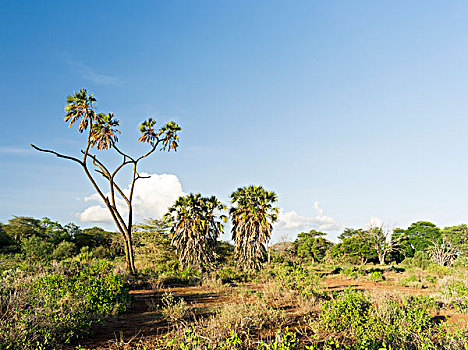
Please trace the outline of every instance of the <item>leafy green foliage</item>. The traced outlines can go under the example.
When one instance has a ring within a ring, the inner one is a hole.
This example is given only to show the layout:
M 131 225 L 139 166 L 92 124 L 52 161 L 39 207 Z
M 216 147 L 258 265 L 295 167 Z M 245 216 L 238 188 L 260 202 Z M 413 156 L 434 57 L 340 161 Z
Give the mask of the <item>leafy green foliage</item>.
M 300 348 L 300 343 L 296 333 L 290 331 L 287 327 L 283 330 L 279 329 L 275 335 L 275 341 L 270 343 L 266 343 L 262 341 L 260 342 L 259 349 L 268 350 L 292 350 Z
M 52 257 L 57 260 L 62 260 L 68 258 L 70 258 L 75 254 L 76 250 L 76 246 L 74 243 L 66 241 L 62 241 L 57 245 L 52 253 Z
M 171 240 L 169 231 L 171 227 L 170 222 L 166 217 L 162 219 L 148 219 L 138 225 L 134 226 L 134 230 L 133 235 L 135 247 L 135 254 L 141 262 L 144 262 L 147 268 L 151 268 L 154 272 L 159 273 L 169 269 L 177 262 L 177 257 L 174 246 L 171 245 Z
M 279 282 L 284 286 L 290 289 L 298 291 L 299 295 L 306 297 L 310 297 L 321 296 L 323 287 L 322 279 L 318 275 L 303 267 L 295 264 L 292 264 L 288 266 L 281 266 L 279 269 L 275 270 L 276 277 Z
M 468 283 L 465 281 L 447 280 L 440 288 L 440 292 L 442 296 L 446 301 L 449 304 L 456 308 L 460 312 L 464 312 L 464 313 L 468 312 Z
M 340 293 L 336 298 L 323 303 L 324 311 L 321 317 L 321 322 L 326 329 L 338 332 L 345 331 L 357 335 L 362 332 L 363 326 L 367 324 L 370 317 L 372 304 L 368 295 L 365 294 L 352 289 L 347 289 Z
M 41 348 L 54 348 L 57 344 L 68 343 L 73 339 L 85 333 L 93 323 L 98 322 L 109 315 L 124 311 L 129 300 L 128 291 L 124 288 L 122 279 L 113 273 L 113 266 L 105 262 L 97 262 L 91 265 L 85 265 L 76 263 L 28 273 L 20 270 L 6 270 L 0 277 L 0 348 L 37 348 L 40 344 Z
M 333 243 L 323 238 L 326 234 L 315 230 L 311 230 L 308 232 L 303 232 L 299 233 L 297 238 L 294 243 L 296 247 L 297 256 L 304 259 L 310 259 L 313 263 L 317 262 L 321 262 L 325 256 L 328 249 L 333 246 Z
M 339 341 L 334 341 L 335 345 L 345 344 L 344 348 L 351 349 L 381 349 L 385 343 L 384 349 L 396 348 L 413 349 L 439 349 L 437 342 L 443 342 L 445 330 L 439 329 L 432 319 L 431 310 L 436 306 L 435 299 L 425 296 L 412 296 L 400 299 L 390 295 L 386 296 L 378 302 L 372 302 L 370 296 L 352 289 L 347 289 L 340 293 L 333 299 L 323 304 L 324 310 L 320 317 L 319 323 L 324 330 L 340 334 Z M 434 346 L 429 348 L 423 346 L 430 343 Z M 325 343 L 331 345 L 330 340 Z
M 347 228 L 338 238 L 343 241 L 333 246 L 330 250 L 330 254 L 333 259 L 337 261 L 341 261 L 346 260 L 352 263 L 364 264 L 368 262 L 374 262 L 378 261 L 377 252 L 371 245 L 365 231 L 360 229 L 356 230 Z
M 370 280 L 374 282 L 380 282 L 384 281 L 384 277 L 381 271 L 372 271 L 370 274 Z
M 44 237 L 45 235 L 44 229 L 41 225 L 41 220 L 30 217 L 16 216 L 9 220 L 7 224 L 2 227 L 3 231 L 10 237 L 18 244 L 20 244 L 21 240 L 28 237 L 35 236 Z
M 23 252 L 27 258 L 33 261 L 44 261 L 50 258 L 53 250 L 53 246 L 52 244 L 37 236 L 32 236 L 27 238 L 23 238 L 21 241 L 21 248 Z
M 453 246 L 462 256 L 468 256 L 468 226 L 465 224 L 461 224 L 461 225 L 449 227 L 445 227 L 442 231 L 442 234 Z
M 432 243 L 437 242 L 442 239 L 441 230 L 434 224 L 430 222 L 423 221 L 419 221 L 410 225 L 405 231 L 405 233 L 411 245 L 415 251 L 422 251 L 429 247 Z

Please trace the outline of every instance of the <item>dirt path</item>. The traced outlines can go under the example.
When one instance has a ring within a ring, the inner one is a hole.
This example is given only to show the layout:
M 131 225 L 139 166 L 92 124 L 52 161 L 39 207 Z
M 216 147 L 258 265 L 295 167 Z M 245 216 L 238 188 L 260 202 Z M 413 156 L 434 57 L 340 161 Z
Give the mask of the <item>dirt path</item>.
M 171 292 L 174 297 L 179 298 L 183 298 L 194 315 L 199 316 L 208 314 L 230 298 L 226 295 L 218 294 L 208 287 L 196 286 L 190 286 L 186 287 L 181 287 L 167 288 L 155 290 L 135 290 L 130 292 L 132 299 L 132 303 L 127 312 L 107 321 L 101 325 L 95 325 L 92 329 L 90 337 L 75 342 L 69 349 L 75 349 L 77 345 L 91 349 L 130 348 L 138 343 L 140 339 L 150 340 L 159 337 L 167 332 L 168 324 L 161 312 L 157 310 L 157 306 L 160 305 L 162 296 L 167 292 Z
M 92 335 L 88 338 L 80 340 L 67 349 L 75 349 L 78 344 L 87 349 L 129 349 L 135 347 L 143 338 L 145 344 L 151 343 L 152 339 L 160 337 L 167 332 L 169 324 L 157 307 L 161 303 L 161 299 L 164 293 L 171 292 L 174 297 L 184 299 L 188 306 L 191 314 L 198 317 L 212 313 L 225 302 L 232 302 L 236 289 L 245 288 L 252 290 L 262 290 L 264 286 L 260 284 L 249 283 L 231 287 L 229 292 L 204 286 L 196 286 L 167 288 L 155 290 L 135 290 L 130 292 L 133 298 L 132 304 L 127 312 L 114 318 L 101 325 L 95 325 L 92 330 Z M 388 292 L 409 295 L 432 294 L 434 290 L 411 288 L 395 285 L 395 281 L 389 279 L 385 282 L 373 282 L 366 280 L 356 280 L 344 278 L 337 276 L 330 276 L 323 279 L 328 291 L 338 291 L 351 287 L 358 290 L 371 291 L 373 295 Z M 441 315 L 447 316 L 452 324 L 468 321 L 468 315 L 454 313 L 450 310 L 442 310 Z

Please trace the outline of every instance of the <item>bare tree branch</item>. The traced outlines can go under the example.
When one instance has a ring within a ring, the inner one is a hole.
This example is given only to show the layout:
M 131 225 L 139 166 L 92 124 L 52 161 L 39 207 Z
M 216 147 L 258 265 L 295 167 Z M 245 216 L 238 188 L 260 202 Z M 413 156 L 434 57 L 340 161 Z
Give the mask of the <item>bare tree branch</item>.
M 52 150 L 42 149 L 32 144 L 30 144 L 31 146 L 32 147 L 38 151 L 42 152 L 49 153 L 56 155 L 57 157 L 66 159 L 74 161 L 80 164 L 81 165 L 83 165 L 83 162 L 78 159 L 77 158 L 61 154 Z

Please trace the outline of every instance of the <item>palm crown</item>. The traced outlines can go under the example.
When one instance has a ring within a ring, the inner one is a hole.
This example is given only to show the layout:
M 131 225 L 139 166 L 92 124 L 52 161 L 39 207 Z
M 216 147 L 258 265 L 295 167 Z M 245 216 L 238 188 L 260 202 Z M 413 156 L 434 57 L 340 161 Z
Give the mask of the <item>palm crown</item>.
M 139 139 L 140 142 L 145 142 L 154 145 L 156 140 L 162 142 L 162 150 L 170 151 L 171 149 L 176 150 L 178 146 L 178 141 L 179 137 L 177 133 L 181 130 L 177 123 L 171 121 L 162 126 L 156 133 L 155 130 L 156 121 L 151 118 L 148 119 L 140 124 L 139 128 L 141 135 Z
M 230 215 L 233 222 L 232 237 L 235 243 L 235 254 L 244 267 L 250 270 L 255 270 L 259 269 L 266 254 L 266 243 L 270 240 L 273 227 L 272 225 L 277 219 L 278 208 L 273 207 L 273 203 L 277 201 L 277 197 L 274 192 L 265 190 L 260 186 L 247 186 L 239 189 L 231 194 L 231 202 L 233 206 L 230 210 Z
M 64 120 L 70 123 L 69 126 L 70 127 L 81 118 L 81 120 L 78 129 L 80 133 L 87 129 L 88 125 L 92 124 L 95 114 L 95 108 L 93 104 L 96 100 L 91 92 L 89 95 L 86 89 L 82 89 L 78 92 L 76 92 L 72 95 L 67 96 L 67 104 L 65 108 L 66 114 Z
M 227 218 L 225 215 L 219 215 L 219 212 L 227 208 L 214 196 L 210 197 L 203 197 L 199 194 L 188 194 L 190 195 L 180 197 L 169 210 L 166 216 L 172 220 L 171 237 L 171 242 L 176 248 L 180 260 L 182 264 L 196 266 L 203 270 L 206 266 L 211 264 L 215 257 L 214 250 L 218 236 L 223 232 L 223 226 L 222 222 L 226 222 Z
M 112 145 L 118 141 L 117 135 L 116 134 L 121 132 L 115 128 L 120 124 L 118 120 L 114 119 L 114 114 L 112 113 L 105 114 L 99 113 L 96 117 L 92 125 L 92 130 L 90 139 L 91 147 L 95 147 L 99 150 L 105 149 L 109 149 Z

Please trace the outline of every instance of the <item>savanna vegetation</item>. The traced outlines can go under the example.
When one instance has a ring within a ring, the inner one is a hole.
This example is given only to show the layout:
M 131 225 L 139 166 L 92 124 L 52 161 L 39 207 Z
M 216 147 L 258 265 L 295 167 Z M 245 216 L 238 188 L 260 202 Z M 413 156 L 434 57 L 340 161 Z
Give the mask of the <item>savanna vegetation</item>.
M 96 114 L 93 95 L 84 90 L 67 98 L 65 122 L 79 124 L 78 132 L 87 132 L 85 148 L 80 159 L 32 146 L 37 149 L 78 163 L 107 207 L 116 227 L 116 233 L 98 227 L 82 228 L 72 223 L 64 225 L 49 218 L 15 217 L 0 225 L 0 349 L 179 349 L 183 350 L 260 349 L 376 349 L 468 349 L 468 227 L 464 225 L 441 228 L 430 222 L 418 221 L 405 228 L 393 228 L 374 224 L 367 227 L 343 229 L 337 244 L 327 238 L 327 233 L 316 230 L 298 232 L 295 241 L 270 244 L 278 212 L 276 193 L 259 186 L 246 186 L 232 192 L 230 203 L 223 203 L 216 197 L 191 194 L 178 198 L 162 218 L 148 218 L 137 224 L 133 224 L 132 191 L 124 193 L 115 181 L 115 174 L 128 165 L 131 169 L 130 189 L 140 177 L 136 164 L 156 150 L 177 150 L 179 126 L 171 121 L 156 132 L 154 120 L 150 119 L 140 125 L 141 141 L 150 143 L 149 152 L 140 157 L 132 157 L 117 148 L 118 123 L 112 114 Z M 114 150 L 121 159 L 120 165 L 111 172 L 91 150 Z M 92 166 L 109 186 L 110 194 L 101 189 L 88 170 Z M 127 213 L 120 212 L 115 204 L 117 194 L 127 203 Z M 229 226 L 231 242 L 219 240 Z

